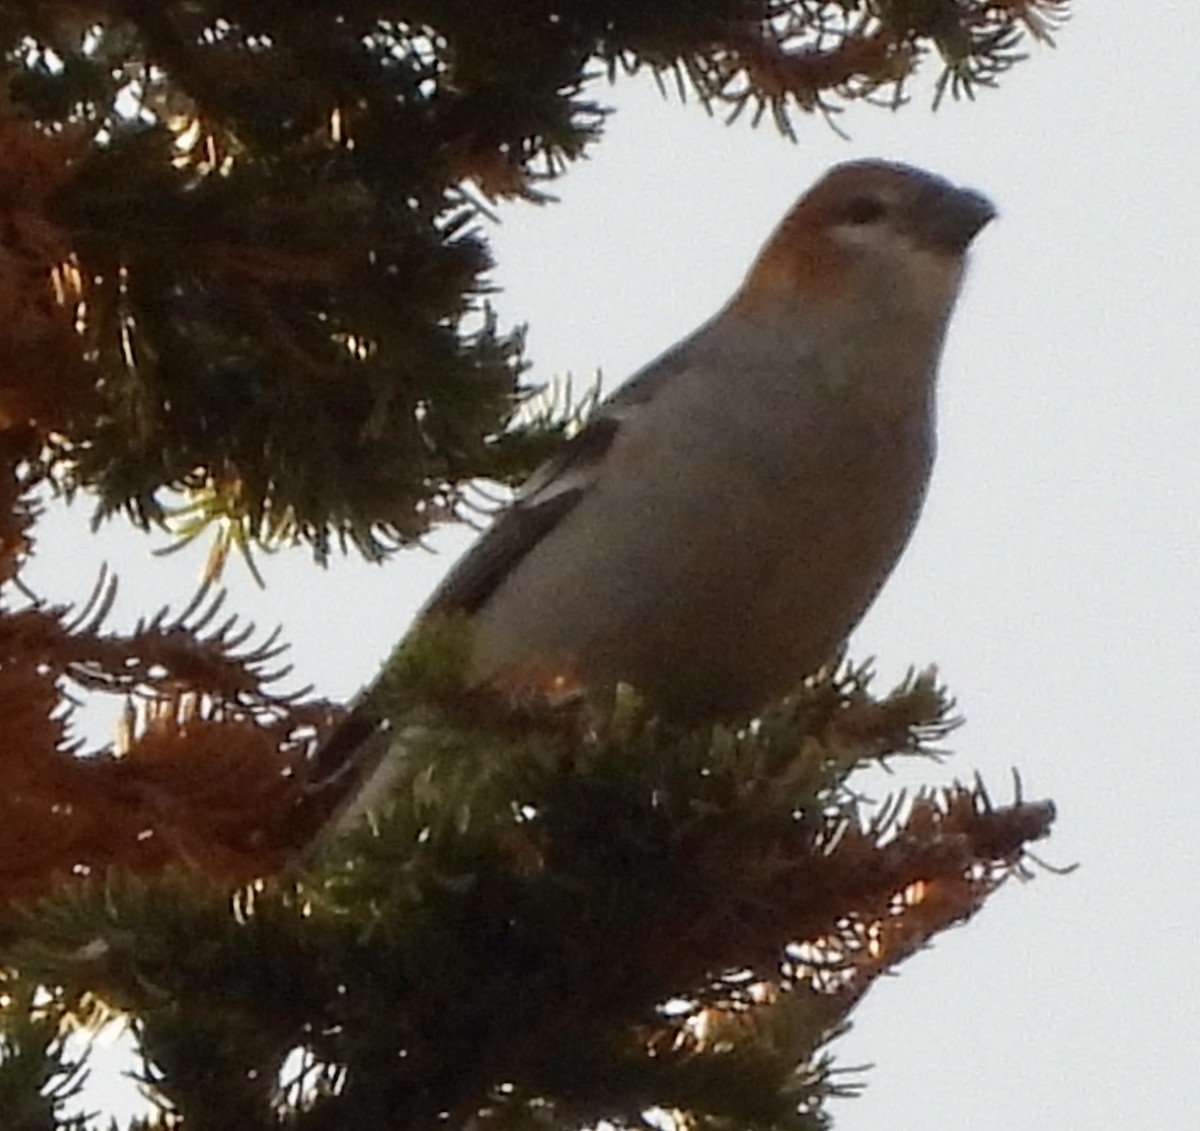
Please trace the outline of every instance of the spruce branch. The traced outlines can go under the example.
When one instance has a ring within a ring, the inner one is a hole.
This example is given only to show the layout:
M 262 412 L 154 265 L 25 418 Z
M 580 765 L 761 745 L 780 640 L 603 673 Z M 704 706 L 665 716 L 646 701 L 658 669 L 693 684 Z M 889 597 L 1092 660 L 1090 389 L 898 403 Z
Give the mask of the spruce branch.
M 101 516 L 122 513 L 142 528 L 176 521 L 186 536 L 215 528 L 214 573 L 230 550 L 305 542 L 321 561 L 348 547 L 374 559 L 420 540 L 435 523 L 464 516 L 463 489 L 472 478 L 526 473 L 539 446 L 515 419 L 525 365 L 520 330 L 500 330 L 485 306 L 491 264 L 482 227 L 498 198 L 548 199 L 538 187 L 561 174 L 597 141 L 609 111 L 591 96 L 599 79 L 644 71 L 729 118 L 769 119 L 791 137 L 801 116 L 865 100 L 896 106 L 931 55 L 944 67 L 934 95 L 970 96 L 1015 65 L 1029 41 L 1046 43 L 1069 9 L 1064 0 L 892 0 L 881 4 L 796 0 L 671 0 L 645 9 L 616 0 L 571 6 L 527 0 L 516 19 L 505 4 L 410 3 L 401 16 L 386 0 L 335 6 L 100 1 L 91 5 L 18 5 L 0 27 L 9 93 L 0 110 L 0 209 L 8 229 L 22 235 L 0 253 L 0 422 L 30 431 L 30 456 L 60 488 L 94 495 Z
M 69 1050 L 62 1003 L 46 990 L 16 982 L 10 977 L 0 977 L 2 992 L 0 1003 L 0 1125 L 13 1131 L 83 1131 L 90 1120 L 88 1115 L 67 1116 L 63 1108 L 76 1106 L 87 1078 L 86 1057 Z
M 305 691 L 276 692 L 273 686 L 288 674 L 275 633 L 259 641 L 252 626 L 221 615 L 223 597 L 204 588 L 179 615 L 163 612 L 139 622 L 129 634 L 105 629 L 116 583 L 102 574 L 89 600 L 78 610 L 33 602 L 20 607 L 0 606 L 0 731 L 5 737 L 6 788 L 0 800 L 0 902 L 30 897 L 76 877 L 117 866 L 151 874 L 171 865 L 186 866 L 239 883 L 274 869 L 294 848 L 296 833 L 288 821 L 300 789 L 304 759 L 314 735 L 335 714 L 327 704 L 308 699 Z M 71 739 L 72 685 L 82 693 L 121 695 L 126 708 L 115 746 L 82 757 L 82 743 Z
M 253 884 L 232 898 L 217 874 L 168 869 L 151 878 L 99 872 L 6 919 L 5 959 L 27 979 L 51 980 L 73 1000 L 95 995 L 134 1016 L 157 1083 L 177 1111 L 212 1110 L 265 1127 L 285 1102 L 279 1071 L 292 1049 L 303 1048 L 318 1088 L 305 1102 L 317 1126 L 527 1125 L 574 1126 L 606 1120 L 631 1128 L 651 1106 L 677 1111 L 686 1126 L 734 1125 L 806 1131 L 822 1126 L 824 1100 L 842 1089 L 825 1049 L 874 980 L 971 915 L 1022 864 L 1026 844 L 1047 834 L 1054 812 L 1043 803 L 994 804 L 979 785 L 956 784 L 865 811 L 847 783 L 855 767 L 890 757 L 921 756 L 951 725 L 948 698 L 928 674 L 876 698 L 862 669 L 823 674 L 747 727 L 671 733 L 626 692 L 611 713 L 572 697 L 478 692 L 451 678 L 448 628 L 397 667 L 396 679 L 425 698 L 409 704 L 405 771 L 392 809 L 346 838 L 320 866 L 296 880 Z M 230 1077 L 238 1064 L 257 1066 L 252 1082 Z

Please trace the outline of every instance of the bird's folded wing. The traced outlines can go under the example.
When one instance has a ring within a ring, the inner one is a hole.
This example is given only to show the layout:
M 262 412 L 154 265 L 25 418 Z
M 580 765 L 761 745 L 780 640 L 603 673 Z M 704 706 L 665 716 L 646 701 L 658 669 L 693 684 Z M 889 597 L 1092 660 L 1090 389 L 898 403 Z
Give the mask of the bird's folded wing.
M 448 612 L 476 612 L 524 557 L 572 510 L 594 480 L 620 427 L 619 413 L 601 411 L 551 459 L 536 471 L 509 508 L 503 512 L 442 583 L 423 610 L 422 617 Z M 365 809 L 377 804 L 401 769 L 402 759 L 387 721 L 372 698 L 373 684 L 316 752 L 311 765 L 310 801 L 326 811 L 320 830 L 303 857 L 310 860 L 331 839 L 358 820 Z
M 573 509 L 597 479 L 625 418 L 651 399 L 666 380 L 679 374 L 687 365 L 686 350 L 678 346 L 631 378 L 603 403 L 587 424 L 554 455 L 533 472 L 513 501 L 449 573 L 427 603 L 421 615 L 455 612 L 476 613 L 519 564 Z
M 556 454 L 536 471 L 513 502 L 494 522 L 444 579 L 423 610 L 422 616 L 453 612 L 474 613 L 480 609 L 522 559 L 567 516 L 594 481 L 620 426 L 618 417 L 599 414 Z
M 688 366 L 687 349 L 678 346 L 634 376 L 608 398 L 577 434 L 530 476 L 514 500 L 451 571 L 422 610 L 421 617 L 452 612 L 476 613 L 525 557 L 564 520 L 599 477 L 624 420 L 650 400 L 666 380 L 680 374 Z M 398 771 L 399 752 L 393 749 L 397 739 L 373 698 L 374 684 L 360 695 L 346 718 L 323 743 L 313 758 L 310 792 L 327 814 L 320 831 L 304 855 L 309 860 L 330 839 L 358 818 L 364 806 L 372 803 Z

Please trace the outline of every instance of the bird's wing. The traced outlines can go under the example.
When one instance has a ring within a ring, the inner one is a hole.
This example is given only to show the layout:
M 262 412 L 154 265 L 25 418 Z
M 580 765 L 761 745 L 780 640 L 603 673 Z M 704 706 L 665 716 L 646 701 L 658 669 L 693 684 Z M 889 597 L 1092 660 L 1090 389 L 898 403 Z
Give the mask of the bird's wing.
M 426 605 L 422 614 L 478 611 L 526 555 L 571 511 L 598 477 L 624 421 L 654 396 L 664 381 L 688 368 L 686 343 L 669 351 L 629 379 L 599 407 L 583 428 L 532 474 L 511 504 L 451 571 Z M 320 830 L 297 862 L 310 860 L 360 812 L 364 795 L 375 796 L 403 761 L 395 752 L 391 727 L 372 699 L 373 684 L 361 694 L 351 711 L 314 755 L 307 801 L 325 813 Z
M 514 568 L 571 512 L 600 475 L 607 456 L 625 420 L 653 396 L 664 380 L 686 367 L 684 350 L 677 347 L 636 374 L 603 403 L 580 431 L 565 444 L 562 449 L 533 472 L 511 503 L 444 579 L 425 606 L 422 615 L 456 612 L 474 613 L 483 606 Z
M 620 428 L 620 416 L 599 413 L 553 457 L 536 470 L 521 491 L 440 584 L 423 610 L 423 615 L 461 611 L 470 614 L 479 610 L 519 562 L 572 510 L 598 476 L 601 465 Z

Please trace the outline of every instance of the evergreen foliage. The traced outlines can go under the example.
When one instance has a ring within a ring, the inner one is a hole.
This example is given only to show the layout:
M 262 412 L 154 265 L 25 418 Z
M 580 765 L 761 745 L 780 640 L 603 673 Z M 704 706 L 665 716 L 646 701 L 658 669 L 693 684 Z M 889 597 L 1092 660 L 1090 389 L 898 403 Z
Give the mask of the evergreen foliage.
M 11 219 L 0 308 L 16 349 L 5 351 L 6 414 L 33 425 L 24 453 L 63 487 L 96 493 L 102 515 L 120 509 L 143 525 L 170 517 L 193 532 L 218 519 L 241 542 L 304 540 L 323 558 L 333 544 L 352 544 L 371 557 L 412 541 L 456 508 L 466 479 L 517 476 L 544 453 L 555 428 L 510 429 L 523 368 L 520 331 L 499 329 L 485 306 L 489 258 L 481 224 L 490 198 L 538 198 L 538 185 L 558 175 L 599 137 L 606 111 L 594 96 L 598 78 L 645 70 L 729 116 L 767 117 L 790 133 L 795 114 L 865 97 L 896 105 L 919 63 L 932 52 L 944 63 L 940 88 L 969 94 L 1014 64 L 1023 38 L 1046 38 L 1063 0 L 889 0 L 887 4 L 784 0 L 541 0 L 315 3 L 238 0 L 48 2 L 0 4 L 6 95 L 0 107 L 0 174 Z
M 939 63 L 935 99 L 989 86 L 1065 16 L 1066 0 L 411 0 L 0 0 L 0 718 L 5 784 L 0 800 L 0 1124 L 7 1131 L 70 1131 L 87 1060 L 77 1038 L 113 1015 L 127 1019 L 161 1110 L 146 1129 L 551 1127 L 669 1124 L 709 1131 L 823 1127 L 825 1098 L 848 1085 L 831 1071 L 825 1047 L 874 978 L 977 909 L 1050 825 L 1048 805 L 993 806 L 978 782 L 867 809 L 846 783 L 856 766 L 923 753 L 949 726 L 946 696 L 925 676 L 875 699 L 862 672 L 822 673 L 759 719 L 683 735 L 658 726 L 630 691 L 603 712 L 568 695 L 508 698 L 461 687 L 453 627 L 402 652 L 391 667 L 394 723 L 406 742 L 405 776 L 393 812 L 299 869 L 328 800 L 308 785 L 312 744 L 339 712 L 321 699 L 277 693 L 281 646 L 230 616 L 207 589 L 181 614 L 149 616 L 128 634 L 108 630 L 109 578 L 78 609 L 41 602 L 20 579 L 35 542 L 38 487 L 94 497 L 98 511 L 191 536 L 216 530 L 216 567 L 229 548 L 306 543 L 320 560 L 345 547 L 377 559 L 460 513 L 470 480 L 516 481 L 551 449 L 573 418 L 569 408 L 529 409 L 520 328 L 500 327 L 488 307 L 487 218 L 503 200 L 532 202 L 603 134 L 602 81 L 642 71 L 727 119 L 767 120 L 790 135 L 800 114 L 863 99 L 898 106 L 923 61 Z M 130 704 L 116 744 L 95 752 L 70 739 L 74 696 L 117 693 Z
M 671 734 L 627 691 L 608 712 L 530 692 L 518 702 L 446 679 L 441 645 L 419 641 L 403 666 L 407 708 L 395 721 L 406 747 L 406 772 L 394 808 L 347 838 L 299 880 L 255 883 L 239 891 L 176 868 L 147 881 L 127 870 L 94 876 L 9 915 L 3 925 L 14 993 L 28 998 L 44 982 L 58 986 L 58 1009 L 79 1011 L 95 996 L 132 1017 L 152 1094 L 186 1128 L 384 1128 L 641 1126 L 646 1110 L 662 1110 L 680 1127 L 808 1130 L 826 1126 L 823 1100 L 850 1087 L 833 1075 L 824 1048 L 870 983 L 948 926 L 966 919 L 1021 863 L 1025 842 L 1045 835 L 1054 812 L 1046 803 L 994 807 L 980 787 L 954 786 L 883 807 L 869 819 L 845 779 L 866 762 L 926 754 L 951 726 L 945 694 L 924 674 L 877 700 L 863 671 L 817 677 L 751 725 Z M 42 1078 L 70 1077 L 57 1049 L 39 1046 Z

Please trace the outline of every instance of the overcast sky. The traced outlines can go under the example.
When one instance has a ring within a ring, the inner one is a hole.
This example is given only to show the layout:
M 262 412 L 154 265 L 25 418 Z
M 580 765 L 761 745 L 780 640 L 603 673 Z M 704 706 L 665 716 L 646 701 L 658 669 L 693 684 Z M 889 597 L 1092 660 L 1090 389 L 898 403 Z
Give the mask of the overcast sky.
M 925 89 L 899 114 L 863 107 L 842 115 L 843 140 L 816 118 L 799 124 L 799 146 L 741 122 L 730 128 L 638 81 L 596 91 L 619 109 L 593 156 L 555 185 L 558 205 L 506 207 L 493 239 L 500 317 L 528 323 L 534 379 L 602 372 L 611 386 L 696 326 L 730 295 L 762 241 L 797 196 L 832 162 L 871 155 L 910 161 L 988 193 L 1002 215 L 979 239 L 941 372 L 939 461 L 924 517 L 905 558 L 853 641 L 853 656 L 875 655 L 885 684 L 912 666 L 936 661 L 967 719 L 947 766 L 922 764 L 884 787 L 980 773 L 1001 798 L 1018 766 L 1028 797 L 1053 797 L 1061 815 L 1045 859 L 1080 870 L 1007 886 L 968 927 L 949 933 L 870 993 L 835 1052 L 842 1066 L 872 1064 L 864 1096 L 832 1105 L 837 1131 L 1044 1131 L 1196 1127 L 1200 1049 L 1198 879 L 1200 560 L 1200 299 L 1200 142 L 1191 41 L 1195 7 L 1184 0 L 1106 5 L 1080 0 L 1054 51 L 1041 50 L 977 101 L 928 113 Z M 380 568 L 347 561 L 320 572 L 299 550 L 262 562 L 270 588 L 260 593 L 233 563 L 233 602 L 267 627 L 283 624 L 300 682 L 346 697 L 373 672 L 467 537 L 451 531 L 438 555 L 415 551 Z M 112 525 L 85 548 L 124 578 L 117 621 L 191 596 L 201 554 L 150 559 L 152 541 Z M 76 540 L 81 516 L 47 524 L 31 579 L 53 598 L 80 597 L 91 581 Z M 129 1091 L 108 1077 L 90 1103 Z

